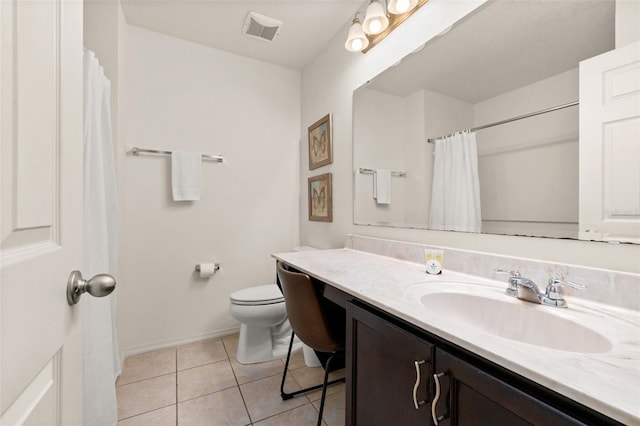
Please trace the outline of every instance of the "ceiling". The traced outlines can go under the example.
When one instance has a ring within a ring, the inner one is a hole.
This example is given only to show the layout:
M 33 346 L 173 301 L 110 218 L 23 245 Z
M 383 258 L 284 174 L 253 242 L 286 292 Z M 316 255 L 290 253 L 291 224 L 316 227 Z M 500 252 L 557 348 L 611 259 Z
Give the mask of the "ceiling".
M 231 0 L 121 0 L 127 23 L 147 29 L 262 61 L 300 70 L 310 63 L 345 24 L 353 18 L 357 10 L 364 8 L 363 0 L 273 0 L 253 1 Z M 271 42 L 248 37 L 242 34 L 243 23 L 250 10 L 276 19 L 283 22 L 278 36 Z
M 576 67 L 579 61 L 613 49 L 615 32 L 615 0 L 568 0 L 564 1 L 522 0 L 498 0 L 489 2 L 456 24 L 451 31 L 430 41 L 421 51 L 407 57 L 397 66 L 390 68 L 370 82 L 366 87 L 403 97 L 422 89 L 427 89 L 471 103 L 475 103 L 552 76 Z

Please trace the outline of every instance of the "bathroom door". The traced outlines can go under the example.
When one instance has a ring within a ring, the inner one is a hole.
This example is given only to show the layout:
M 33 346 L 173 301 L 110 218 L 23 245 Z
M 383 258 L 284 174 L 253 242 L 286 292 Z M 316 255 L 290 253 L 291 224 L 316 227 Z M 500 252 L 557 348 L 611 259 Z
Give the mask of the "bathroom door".
M 42 1 L 2 0 L 0 4 L 0 233 L 0 323 L 0 424 L 82 425 L 82 351 L 81 304 L 70 307 L 66 299 L 66 285 L 70 271 L 81 268 L 83 139 L 82 126 L 82 50 L 83 10 L 81 1 L 52 0 Z
M 579 239 L 640 243 L 640 40 L 605 53 L 580 63 L 579 172 Z

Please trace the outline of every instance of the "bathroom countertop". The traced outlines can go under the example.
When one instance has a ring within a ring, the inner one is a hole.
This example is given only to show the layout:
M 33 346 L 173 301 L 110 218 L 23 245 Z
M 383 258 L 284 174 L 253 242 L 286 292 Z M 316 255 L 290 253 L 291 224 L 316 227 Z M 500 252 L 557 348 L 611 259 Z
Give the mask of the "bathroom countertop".
M 571 320 L 579 320 L 582 324 L 607 337 L 613 348 L 605 353 L 581 353 L 544 348 L 482 332 L 461 323 L 445 321 L 427 310 L 421 303 L 419 297 L 411 296 L 410 288 L 415 288 L 416 283 L 446 287 L 445 281 L 472 283 L 494 292 L 504 292 L 507 281 L 495 281 L 446 270 L 440 275 L 426 275 L 423 265 L 350 249 L 335 249 L 302 252 L 273 254 L 273 257 L 372 305 L 483 357 L 516 373 L 625 424 L 640 424 L 640 313 L 576 298 L 567 298 L 569 309 L 561 309 L 510 299 L 510 303 L 523 303 L 523 309 L 553 309 L 555 314 Z M 538 326 L 533 321 L 531 327 Z

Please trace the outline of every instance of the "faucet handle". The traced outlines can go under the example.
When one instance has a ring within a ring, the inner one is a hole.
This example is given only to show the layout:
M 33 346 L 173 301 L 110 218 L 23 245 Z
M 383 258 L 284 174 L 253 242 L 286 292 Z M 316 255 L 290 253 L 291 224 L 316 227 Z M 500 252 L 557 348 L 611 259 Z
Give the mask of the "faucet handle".
M 555 276 L 554 276 L 549 279 L 549 283 L 546 288 L 545 295 L 548 299 L 555 300 L 562 300 L 564 297 L 564 292 L 561 286 L 568 286 L 573 288 L 582 290 L 586 288 L 586 286 L 582 284 L 566 281 L 562 280 Z
M 582 284 L 566 281 L 562 280 L 555 276 L 554 276 L 550 278 L 549 282 L 549 286 L 556 285 L 564 285 L 581 290 L 586 288 L 586 286 Z
M 507 270 L 501 269 L 494 269 L 495 272 L 509 274 L 508 287 L 505 292 L 506 295 L 513 297 L 517 297 L 517 284 L 515 279 L 520 278 L 521 276 L 520 272 L 516 271 Z
M 520 272 L 519 271 L 515 271 L 500 269 L 494 269 L 494 272 L 510 274 L 510 278 L 516 278 L 521 276 Z

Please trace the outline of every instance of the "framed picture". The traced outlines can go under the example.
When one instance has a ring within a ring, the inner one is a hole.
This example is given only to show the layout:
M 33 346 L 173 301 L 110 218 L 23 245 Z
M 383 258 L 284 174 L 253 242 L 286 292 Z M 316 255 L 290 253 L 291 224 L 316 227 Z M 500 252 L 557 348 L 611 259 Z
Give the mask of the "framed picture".
M 308 178 L 308 201 L 309 221 L 317 221 L 332 222 L 332 173 L 327 173 L 317 176 Z
M 331 114 L 327 114 L 308 128 L 309 162 L 309 169 L 312 170 L 325 165 L 332 163 L 332 141 L 331 118 Z

